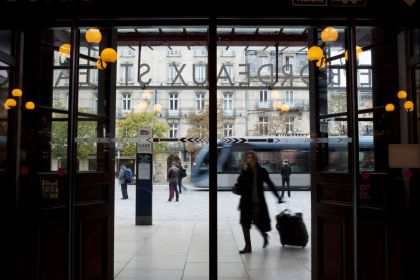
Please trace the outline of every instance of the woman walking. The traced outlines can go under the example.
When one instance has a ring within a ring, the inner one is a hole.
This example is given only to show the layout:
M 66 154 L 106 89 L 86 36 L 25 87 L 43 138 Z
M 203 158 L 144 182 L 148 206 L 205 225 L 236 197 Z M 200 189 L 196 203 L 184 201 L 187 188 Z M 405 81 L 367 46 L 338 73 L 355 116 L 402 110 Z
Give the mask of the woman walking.
M 239 206 L 240 212 L 240 223 L 242 227 L 245 243 L 244 249 L 239 251 L 240 254 L 248 253 L 252 252 L 250 233 L 251 224 L 255 224 L 263 237 L 263 249 L 268 245 L 268 236 L 267 232 L 271 230 L 270 218 L 264 194 L 263 184 L 265 182 L 273 193 L 278 199 L 279 204 L 283 202 L 282 199 L 277 192 L 273 183 L 269 177 L 267 170 L 261 167 L 258 162 L 258 157 L 254 151 L 249 151 L 245 153 L 245 163 L 237 182 L 234 192 L 242 196 L 241 197 Z

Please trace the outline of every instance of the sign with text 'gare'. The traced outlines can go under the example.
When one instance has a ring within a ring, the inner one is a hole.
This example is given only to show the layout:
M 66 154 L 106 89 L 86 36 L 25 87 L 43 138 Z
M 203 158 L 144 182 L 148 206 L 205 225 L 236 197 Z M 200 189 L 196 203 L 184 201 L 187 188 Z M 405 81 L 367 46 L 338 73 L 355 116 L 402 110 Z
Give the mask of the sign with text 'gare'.
M 152 130 L 149 128 L 140 128 L 138 131 L 138 138 L 137 153 L 147 154 L 151 154 L 152 152 Z

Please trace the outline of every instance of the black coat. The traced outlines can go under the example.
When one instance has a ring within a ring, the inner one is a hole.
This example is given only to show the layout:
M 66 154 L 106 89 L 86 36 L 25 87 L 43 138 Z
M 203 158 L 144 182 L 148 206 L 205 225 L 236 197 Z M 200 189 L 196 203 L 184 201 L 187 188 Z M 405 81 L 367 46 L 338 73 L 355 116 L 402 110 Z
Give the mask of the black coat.
M 290 164 L 286 164 L 282 166 L 281 170 L 280 174 L 281 173 L 282 178 L 289 178 L 292 173 L 291 168 L 289 165 Z
M 253 216 L 253 207 L 256 207 L 256 205 L 252 203 L 252 195 L 251 191 L 254 180 L 253 176 L 253 172 L 249 170 L 242 170 L 241 174 L 239 175 L 238 180 L 236 185 L 238 192 L 241 196 L 239 207 L 240 211 L 240 223 L 244 225 L 250 225 L 252 220 L 256 226 L 262 231 L 266 232 L 271 230 L 271 222 L 267 206 L 264 195 L 263 182 L 268 183 L 267 184 L 270 189 L 278 199 L 280 198 L 277 192 L 273 183 L 269 177 L 267 170 L 257 165 L 257 170 L 256 174 L 257 178 L 257 187 L 259 199 L 260 202 L 258 206 L 259 208 L 257 212 L 260 215 L 255 219 Z

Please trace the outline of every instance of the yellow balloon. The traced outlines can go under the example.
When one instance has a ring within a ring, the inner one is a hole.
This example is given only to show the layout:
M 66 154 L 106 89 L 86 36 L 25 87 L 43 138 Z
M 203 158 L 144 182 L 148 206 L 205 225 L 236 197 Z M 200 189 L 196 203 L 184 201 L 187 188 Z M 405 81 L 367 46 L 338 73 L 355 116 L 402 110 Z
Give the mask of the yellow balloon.
M 404 99 L 408 96 L 407 95 L 406 91 L 401 90 L 401 92 L 400 90 L 397 94 L 398 99 Z
M 406 101 L 404 104 L 404 109 L 405 107 L 406 111 L 411 112 L 414 110 L 414 103 L 411 101 Z
M 101 53 L 101 57 L 104 62 L 113 63 L 115 63 L 117 59 L 117 53 L 114 49 L 110 48 L 105 48 Z
M 35 107 L 35 103 L 30 101 L 28 101 L 27 103 L 26 101 L 25 108 L 29 110 L 33 110 Z
M 320 60 L 323 56 L 323 50 L 319 47 L 317 46 L 313 46 L 308 50 L 307 57 L 309 61 Z
M 322 41 L 326 43 L 329 42 L 334 42 L 336 41 L 338 37 L 338 33 L 336 29 L 333 27 L 327 27 L 323 29 L 321 33 L 321 37 Z
M 17 104 L 16 100 L 11 98 L 10 98 L 6 100 L 5 105 L 6 103 L 8 107 L 15 107 Z
M 387 112 L 391 112 L 395 110 L 395 106 L 391 103 L 387 103 L 389 104 L 386 104 L 385 109 Z
M 91 28 L 87 30 L 85 36 L 87 42 L 92 43 L 100 43 L 102 38 L 102 36 L 100 30 L 95 28 Z
M 71 45 L 66 43 L 67 44 L 62 44 L 59 49 L 59 52 L 60 54 L 69 56 L 71 51 Z
M 22 96 L 22 90 L 20 89 L 13 89 L 12 91 L 12 95 L 15 97 L 19 97 Z

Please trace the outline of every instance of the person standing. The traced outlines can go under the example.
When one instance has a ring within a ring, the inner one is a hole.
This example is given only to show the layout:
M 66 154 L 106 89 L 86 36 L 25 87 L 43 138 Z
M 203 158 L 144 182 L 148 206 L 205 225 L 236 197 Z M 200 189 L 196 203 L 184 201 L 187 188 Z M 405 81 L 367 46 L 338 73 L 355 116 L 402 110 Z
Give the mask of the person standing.
M 169 182 L 169 197 L 168 201 L 172 201 L 174 191 L 176 194 L 176 201 L 179 201 L 179 194 L 177 186 L 178 182 L 179 170 L 176 166 L 175 161 L 173 161 L 170 168 L 168 170 L 167 174 L 167 178 Z
M 235 193 L 241 195 L 239 206 L 240 212 L 240 223 L 242 227 L 245 243 L 244 249 L 239 251 L 240 254 L 248 253 L 252 252 L 250 233 L 251 224 L 255 224 L 263 237 L 263 249 L 268 245 L 268 236 L 267 232 L 271 230 L 271 222 L 265 198 L 263 184 L 267 183 L 268 187 L 277 198 L 279 203 L 283 202 L 281 198 L 275 189 L 275 187 L 269 176 L 267 170 L 259 165 L 257 154 L 253 151 L 249 151 L 245 153 L 245 163 L 235 186 Z
M 183 189 L 182 180 L 186 175 L 186 171 L 182 166 L 180 161 L 178 162 L 177 163 L 177 167 L 179 171 L 178 179 L 178 183 L 179 193 L 182 193 L 182 187 Z
M 283 163 L 281 170 L 282 182 L 282 195 L 280 196 L 284 197 L 285 187 L 286 184 L 287 186 L 287 190 L 289 199 L 291 197 L 290 188 L 290 176 L 292 173 L 291 168 L 289 165 L 289 164 L 288 160 L 284 160 Z
M 125 175 L 125 166 L 126 165 L 122 164 L 120 166 L 118 178 L 119 182 L 121 186 L 122 198 L 120 199 L 128 199 L 127 187 L 127 183 Z

